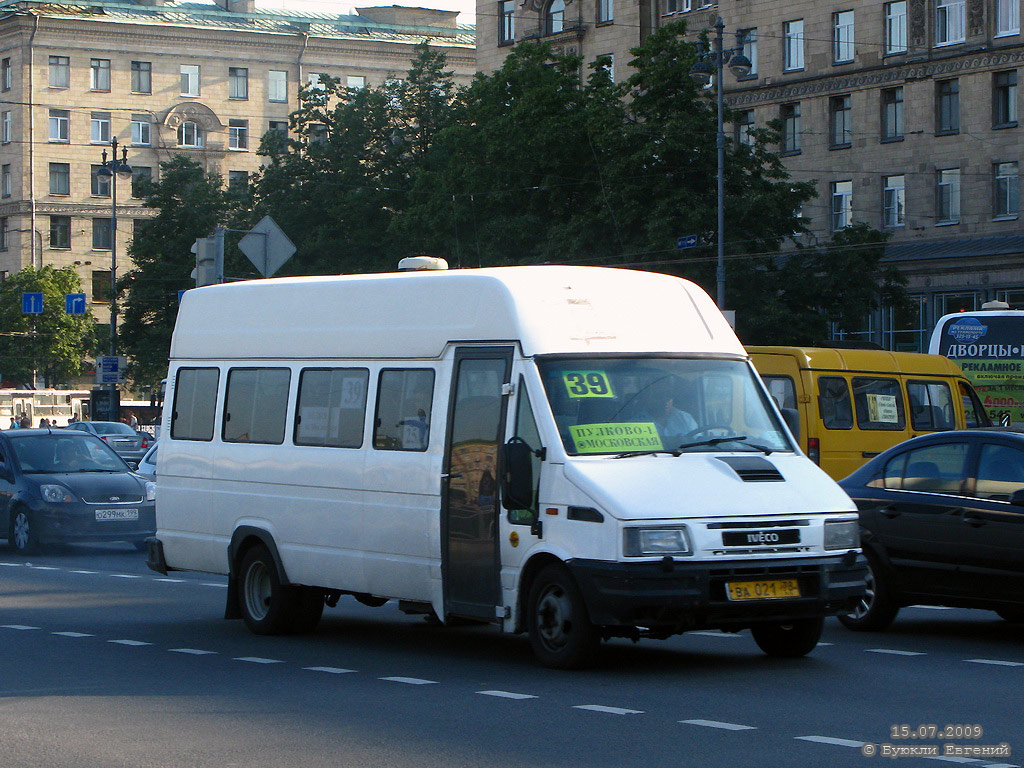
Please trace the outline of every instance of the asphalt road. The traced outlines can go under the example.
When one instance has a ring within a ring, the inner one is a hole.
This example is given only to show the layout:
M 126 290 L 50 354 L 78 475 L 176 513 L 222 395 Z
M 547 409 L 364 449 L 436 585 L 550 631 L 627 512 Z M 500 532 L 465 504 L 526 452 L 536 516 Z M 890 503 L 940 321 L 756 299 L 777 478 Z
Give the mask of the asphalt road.
M 3 768 L 98 767 L 321 766 L 622 768 L 672 766 L 855 766 L 862 768 L 887 758 L 863 755 L 864 745 L 930 746 L 1010 744 L 1011 757 L 957 758 L 948 763 L 982 766 L 1024 765 L 1024 625 L 1010 625 L 989 612 L 907 608 L 887 633 L 854 634 L 830 619 L 821 646 L 803 660 L 768 659 L 746 634 L 695 633 L 665 641 L 606 643 L 596 669 L 561 673 L 538 667 L 523 636 L 505 636 L 488 627 L 442 628 L 400 613 L 393 604 L 373 610 L 348 599 L 326 612 L 317 633 L 301 637 L 256 637 L 241 622 L 221 620 L 226 579 L 193 574 L 155 575 L 127 545 L 77 546 L 29 559 L 0 550 L 0 764 Z M 892 725 L 981 725 L 979 739 L 892 739 Z M 936 766 L 935 758 L 903 757 L 898 766 Z

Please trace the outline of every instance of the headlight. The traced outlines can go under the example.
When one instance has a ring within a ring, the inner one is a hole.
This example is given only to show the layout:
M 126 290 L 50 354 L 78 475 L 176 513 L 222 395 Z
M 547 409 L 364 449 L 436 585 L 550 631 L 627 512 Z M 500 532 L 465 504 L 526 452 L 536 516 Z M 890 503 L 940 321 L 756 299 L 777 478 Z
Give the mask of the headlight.
M 156 483 L 148 480 L 145 484 L 146 496 L 146 501 L 155 501 L 156 495 Z
M 826 522 L 824 526 L 824 546 L 825 550 L 846 549 L 854 549 L 860 546 L 859 522 L 855 521 L 841 521 L 837 522 Z
M 687 530 L 684 525 L 670 528 L 624 528 L 624 551 L 626 556 L 667 555 L 685 555 L 692 554 Z
M 49 503 L 68 503 L 76 501 L 75 497 L 66 487 L 59 485 L 47 484 L 40 486 L 40 492 L 43 500 Z

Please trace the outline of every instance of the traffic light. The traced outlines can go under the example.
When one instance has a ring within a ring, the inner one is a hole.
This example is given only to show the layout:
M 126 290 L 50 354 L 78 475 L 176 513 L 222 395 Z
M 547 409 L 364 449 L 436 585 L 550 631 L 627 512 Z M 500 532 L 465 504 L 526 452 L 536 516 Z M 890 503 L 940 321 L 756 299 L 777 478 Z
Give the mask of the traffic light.
M 208 237 L 204 238 L 197 238 L 191 250 L 196 256 L 196 266 L 191 276 L 196 280 L 196 287 L 216 284 L 223 281 L 223 260 L 222 239 L 219 243 L 216 237 Z

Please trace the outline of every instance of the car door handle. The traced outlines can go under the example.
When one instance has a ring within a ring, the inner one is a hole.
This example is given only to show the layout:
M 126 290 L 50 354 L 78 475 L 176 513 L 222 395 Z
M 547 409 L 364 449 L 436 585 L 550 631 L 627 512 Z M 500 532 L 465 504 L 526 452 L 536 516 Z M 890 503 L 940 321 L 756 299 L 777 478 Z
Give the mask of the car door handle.
M 988 522 L 981 518 L 976 517 L 968 515 L 966 515 L 962 518 L 965 523 L 971 526 L 976 528 L 984 525 Z
M 880 455 L 881 451 L 862 451 L 862 458 L 872 458 Z
M 893 519 L 901 515 L 901 511 L 895 508 L 891 507 L 884 507 L 879 510 L 881 514 L 882 514 L 889 519 Z
M 444 473 L 440 475 L 442 479 L 456 479 L 462 477 L 461 473 Z

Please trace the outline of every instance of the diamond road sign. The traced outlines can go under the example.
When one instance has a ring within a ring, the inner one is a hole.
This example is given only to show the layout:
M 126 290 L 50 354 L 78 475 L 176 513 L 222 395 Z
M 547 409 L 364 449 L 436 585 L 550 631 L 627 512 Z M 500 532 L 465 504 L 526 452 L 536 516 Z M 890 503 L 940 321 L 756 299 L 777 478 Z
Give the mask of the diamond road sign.
M 254 265 L 263 277 L 271 277 L 294 253 L 297 248 L 269 214 L 262 219 L 239 241 L 238 246 Z

